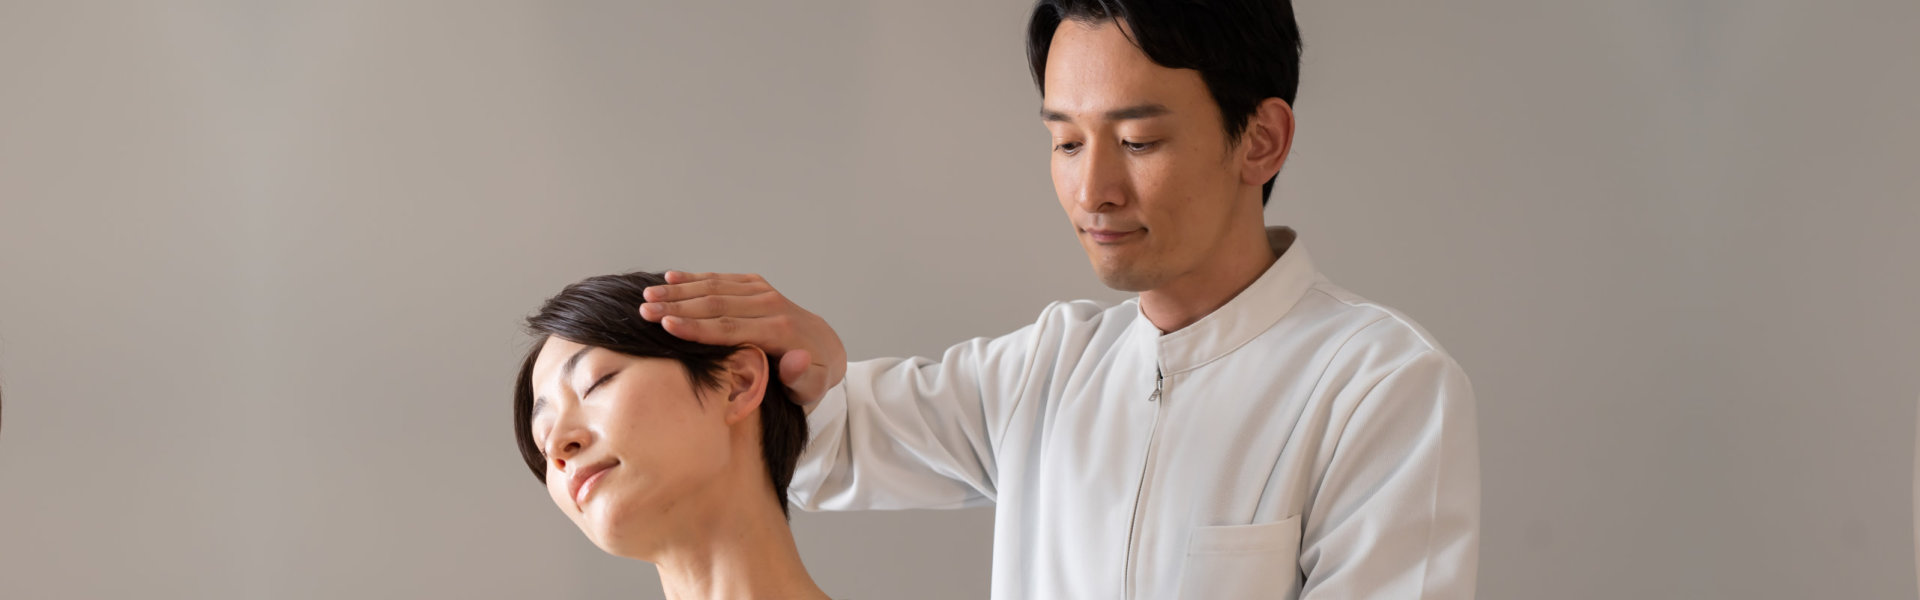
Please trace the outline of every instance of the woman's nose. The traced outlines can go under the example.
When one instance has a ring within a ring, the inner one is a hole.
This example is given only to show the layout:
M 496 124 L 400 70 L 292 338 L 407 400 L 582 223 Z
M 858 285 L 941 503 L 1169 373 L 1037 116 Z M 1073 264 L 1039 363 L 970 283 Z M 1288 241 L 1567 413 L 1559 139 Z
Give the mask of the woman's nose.
M 565 470 L 567 462 L 579 454 L 591 441 L 591 433 L 584 427 L 568 427 L 557 431 L 548 441 L 547 456 L 553 461 L 556 468 Z

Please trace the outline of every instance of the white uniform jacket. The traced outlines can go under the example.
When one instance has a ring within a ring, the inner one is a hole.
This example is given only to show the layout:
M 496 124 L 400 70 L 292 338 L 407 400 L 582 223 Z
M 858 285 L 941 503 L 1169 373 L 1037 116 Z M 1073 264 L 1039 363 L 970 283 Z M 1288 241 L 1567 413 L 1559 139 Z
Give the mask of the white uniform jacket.
M 919 509 L 996 506 L 991 588 L 994 599 L 1470 598 L 1474 595 L 1479 521 L 1479 478 L 1473 393 L 1463 371 L 1425 331 L 1404 316 L 1333 285 L 1318 273 L 1291 229 L 1269 228 L 1269 239 L 1281 256 L 1257 281 L 1219 309 L 1184 329 L 1164 335 L 1139 312 L 1136 298 L 1107 309 L 1087 301 L 1053 303 L 1031 324 L 1003 337 L 975 339 L 949 348 L 938 362 L 922 358 L 857 361 L 810 415 L 811 439 L 791 484 L 790 499 L 806 510 Z

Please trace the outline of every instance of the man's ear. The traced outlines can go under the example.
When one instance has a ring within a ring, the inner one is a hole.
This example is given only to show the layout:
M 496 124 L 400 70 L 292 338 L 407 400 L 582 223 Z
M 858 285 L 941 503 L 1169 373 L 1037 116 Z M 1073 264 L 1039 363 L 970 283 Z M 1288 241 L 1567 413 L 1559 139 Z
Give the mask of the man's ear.
M 726 385 L 726 396 L 725 420 L 728 425 L 733 425 L 745 419 L 757 409 L 764 398 L 770 375 L 769 364 L 765 353 L 757 347 L 748 345 L 734 352 L 723 361 L 723 381 Z
M 1295 127 L 1293 113 L 1287 102 L 1278 98 L 1268 98 L 1261 102 L 1249 120 L 1242 142 L 1246 150 L 1241 167 L 1241 181 L 1246 185 L 1263 186 L 1277 174 L 1288 157 Z

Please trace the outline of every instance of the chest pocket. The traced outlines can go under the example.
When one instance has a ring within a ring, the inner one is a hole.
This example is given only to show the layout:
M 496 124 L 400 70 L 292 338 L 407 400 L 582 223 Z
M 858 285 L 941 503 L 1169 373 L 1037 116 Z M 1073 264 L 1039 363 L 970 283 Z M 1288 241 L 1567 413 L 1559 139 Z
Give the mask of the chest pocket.
M 1196 527 L 1191 532 L 1185 557 L 1178 598 L 1185 599 L 1296 598 L 1300 575 L 1297 562 L 1300 538 L 1300 517 L 1296 515 L 1278 522 L 1243 525 Z

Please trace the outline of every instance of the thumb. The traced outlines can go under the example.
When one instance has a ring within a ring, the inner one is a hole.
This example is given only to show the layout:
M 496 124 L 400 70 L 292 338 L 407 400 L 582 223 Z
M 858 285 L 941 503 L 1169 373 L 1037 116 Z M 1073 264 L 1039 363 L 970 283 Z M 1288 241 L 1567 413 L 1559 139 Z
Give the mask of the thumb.
M 808 407 L 825 395 L 825 369 L 812 363 L 811 353 L 805 350 L 793 350 L 781 357 L 779 364 L 780 379 L 793 393 L 793 400 Z
M 784 354 L 779 360 L 779 371 L 781 380 L 790 387 L 800 382 L 811 362 L 811 355 L 807 350 L 797 349 Z

